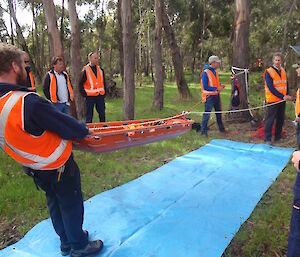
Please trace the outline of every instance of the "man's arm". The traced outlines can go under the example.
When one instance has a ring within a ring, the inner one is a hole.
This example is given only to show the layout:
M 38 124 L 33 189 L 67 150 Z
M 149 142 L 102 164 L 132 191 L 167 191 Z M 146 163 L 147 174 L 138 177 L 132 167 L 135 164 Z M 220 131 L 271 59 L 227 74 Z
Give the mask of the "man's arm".
M 44 78 L 43 81 L 43 90 L 44 94 L 46 97 L 46 98 L 50 100 L 50 77 L 48 73 L 47 73 Z
M 87 96 L 86 91 L 84 89 L 84 84 L 87 79 L 86 72 L 84 69 L 83 72 L 82 70 L 80 74 L 79 85 L 79 91 L 82 96 L 85 97 Z
M 67 140 L 84 138 L 88 134 L 88 130 L 87 125 L 77 120 L 71 116 L 63 113 L 57 110 L 50 102 L 35 94 L 30 94 L 25 97 L 24 112 L 24 130 L 33 135 L 38 136 L 42 134 L 46 130 L 51 131 L 57 134 L 62 138 Z

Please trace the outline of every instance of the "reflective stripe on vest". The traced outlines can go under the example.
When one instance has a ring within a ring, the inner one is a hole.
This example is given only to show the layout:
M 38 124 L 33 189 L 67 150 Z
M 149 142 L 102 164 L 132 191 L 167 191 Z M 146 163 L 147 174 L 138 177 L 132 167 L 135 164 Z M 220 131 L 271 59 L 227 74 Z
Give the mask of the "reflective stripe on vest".
M 58 102 L 57 95 L 57 80 L 54 74 L 50 72 L 48 72 L 50 79 L 50 98 L 51 102 L 56 103 Z M 66 72 L 61 72 L 66 76 L 67 80 L 67 83 L 66 81 L 68 93 L 71 101 L 75 100 L 74 99 L 74 95 L 73 91 L 69 78 L 68 74 Z
M 105 93 L 103 77 L 103 73 L 97 64 L 97 78 L 89 65 L 87 65 L 83 68 L 86 72 L 87 79 L 85 83 L 84 84 L 84 88 L 86 92 L 87 96 L 91 96 L 104 95 Z
M 279 75 L 274 68 L 270 67 L 270 68 L 266 70 L 263 76 L 265 80 L 265 77 L 266 72 L 269 74 L 273 81 L 273 85 L 276 90 L 282 94 L 285 95 L 287 94 L 287 76 L 285 71 L 282 67 L 280 68 L 281 74 L 281 76 L 279 76 Z M 272 93 L 269 89 L 267 85 L 266 80 L 265 82 L 265 98 L 267 103 L 271 103 L 280 101 L 283 100 L 274 95 Z
M 17 91 L 15 92 L 11 92 L 1 97 L 0 102 L 8 98 L 4 104 L 2 109 L 0 109 L 0 145 L 1 149 L 11 156 L 11 157 L 24 166 L 37 170 L 41 170 L 56 169 L 64 165 L 71 153 L 72 147 L 71 141 L 61 139 L 59 136 L 51 132 L 46 131 L 40 136 L 34 136 L 26 132 L 24 129 L 23 121 L 24 97 L 31 93 Z M 29 153 L 17 147 L 17 142 L 22 141 L 23 147 L 31 150 Z M 42 153 L 38 152 L 42 149 L 46 149 L 51 152 L 45 158 Z M 30 149 L 30 146 L 40 144 L 40 149 Z M 21 116 L 19 120 L 9 121 L 13 118 Z M 14 126 L 15 130 L 8 129 L 8 131 L 6 131 L 8 125 L 10 127 Z M 11 113 L 15 114 L 10 117 Z M 20 111 L 20 116 L 18 113 Z
M 216 77 L 213 73 L 213 72 L 208 69 L 207 69 L 202 72 L 206 72 L 208 79 L 208 86 L 220 89 L 220 85 L 218 73 L 216 70 Z M 202 79 L 202 74 L 204 73 L 201 73 L 201 84 L 202 98 L 202 102 L 206 102 L 206 98 L 210 95 L 218 95 L 219 93 L 220 92 L 214 91 L 210 91 L 204 90 Z
M 33 75 L 31 71 L 29 73 L 30 83 L 31 81 L 31 86 L 34 90 L 35 89 L 35 85 Z

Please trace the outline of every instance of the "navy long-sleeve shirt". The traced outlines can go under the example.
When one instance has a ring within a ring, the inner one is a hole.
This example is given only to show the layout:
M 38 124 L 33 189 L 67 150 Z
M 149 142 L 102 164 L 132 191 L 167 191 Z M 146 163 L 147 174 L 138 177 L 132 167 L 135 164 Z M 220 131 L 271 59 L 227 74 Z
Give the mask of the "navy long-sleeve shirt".
M 267 71 L 265 74 L 265 80 L 268 88 L 272 94 L 281 99 L 285 98 L 284 97 L 284 95 L 277 90 L 276 89 L 274 86 L 272 77 L 270 75 Z M 281 78 L 281 70 L 279 70 L 273 66 L 272 66 L 279 75 Z M 288 81 L 287 82 L 287 95 L 289 94 L 289 90 Z
M 203 89 L 207 91 L 211 91 L 213 92 L 218 90 L 218 88 L 209 86 L 209 81 L 208 76 L 206 72 L 203 72 L 201 77 L 202 81 Z M 214 75 L 215 77 L 216 75 L 216 70 L 208 65 L 207 64 L 204 66 L 204 70 L 209 69 Z
M 77 120 L 71 116 L 63 113 L 59 111 L 55 108 L 53 104 L 36 94 L 28 94 L 24 99 L 24 128 L 26 132 L 35 136 L 39 136 L 47 130 L 53 132 L 57 134 L 62 138 L 67 140 L 84 138 L 88 134 L 88 130 L 87 125 Z M 7 93 L 11 91 L 21 91 L 30 92 L 27 88 L 17 85 L 5 83 L 0 83 L 0 97 Z

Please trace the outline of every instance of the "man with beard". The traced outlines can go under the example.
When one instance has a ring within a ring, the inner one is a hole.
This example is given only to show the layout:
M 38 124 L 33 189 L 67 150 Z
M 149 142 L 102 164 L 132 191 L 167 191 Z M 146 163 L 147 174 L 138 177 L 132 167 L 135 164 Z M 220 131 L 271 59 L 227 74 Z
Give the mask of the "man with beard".
M 59 111 L 48 101 L 26 88 L 27 77 L 24 52 L 13 46 L 1 43 L 0 50 L 0 148 L 24 167 L 26 174 L 31 176 L 38 187 L 45 191 L 49 211 L 53 226 L 61 241 L 61 254 L 73 257 L 94 256 L 103 248 L 102 240 L 88 241 L 88 232 L 82 229 L 84 211 L 79 168 L 73 158 L 71 140 L 83 138 L 88 134 L 88 129 L 85 124 Z
M 26 59 L 24 59 L 26 66 L 25 68 L 27 73 L 27 85 L 26 85 L 28 89 L 30 89 L 32 91 L 36 92 L 35 85 L 34 77 L 33 76 L 30 65 L 30 58 L 28 53 L 25 53 L 25 57 L 24 58 Z

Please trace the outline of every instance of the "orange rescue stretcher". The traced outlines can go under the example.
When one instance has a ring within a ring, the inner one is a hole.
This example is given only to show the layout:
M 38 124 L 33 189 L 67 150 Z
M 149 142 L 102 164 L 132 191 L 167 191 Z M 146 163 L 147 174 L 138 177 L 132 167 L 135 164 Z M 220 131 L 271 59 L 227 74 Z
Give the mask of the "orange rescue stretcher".
M 88 152 L 101 153 L 108 152 L 129 147 L 137 146 L 168 139 L 182 134 L 190 130 L 194 121 L 186 118 L 184 114 L 182 114 L 170 118 L 162 119 L 131 120 L 127 121 L 111 122 L 93 123 L 87 124 L 91 133 L 83 139 L 73 141 L 73 149 Z

